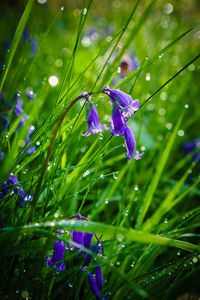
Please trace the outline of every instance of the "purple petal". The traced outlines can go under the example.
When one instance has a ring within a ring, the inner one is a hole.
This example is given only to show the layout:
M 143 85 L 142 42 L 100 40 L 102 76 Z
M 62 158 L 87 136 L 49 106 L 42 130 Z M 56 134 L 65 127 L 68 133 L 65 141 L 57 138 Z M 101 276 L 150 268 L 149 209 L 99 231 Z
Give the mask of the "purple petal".
M 112 118 L 111 126 L 112 126 L 111 132 L 110 130 L 111 135 L 119 135 L 123 136 L 126 128 L 126 123 L 124 117 L 123 117 L 121 112 L 119 108 L 114 104 L 113 107 L 111 119 Z
M 103 278 L 101 268 L 99 265 L 97 268 L 96 266 L 96 281 L 99 289 L 101 290 L 103 286 Z
M 65 271 L 66 267 L 64 262 L 62 262 L 56 265 L 57 272 L 58 271 L 60 272 Z
M 10 183 L 13 185 L 20 183 L 19 182 L 15 176 L 14 177 L 13 173 L 10 173 L 9 176 Z
M 21 98 L 19 98 L 21 97 L 17 98 L 17 100 L 15 108 L 15 113 L 17 117 L 20 116 L 23 111 L 23 103 Z
M 136 152 L 134 157 L 136 160 L 140 160 L 141 158 L 142 155 L 143 157 L 144 152 L 140 153 L 137 151 Z
M 128 153 L 129 154 L 125 153 L 125 157 L 129 157 L 127 158 L 131 159 L 133 158 L 134 151 L 135 153 L 136 142 L 135 137 L 132 131 L 129 127 L 126 127 L 125 133 L 124 137 L 125 135 L 125 142 Z
M 91 102 L 88 109 L 87 108 L 86 115 L 88 126 L 88 131 L 84 134 L 81 135 L 84 136 L 88 136 L 93 132 L 95 134 L 96 134 L 105 130 L 109 129 L 105 124 L 101 125 L 98 115 L 98 113 L 96 107 L 93 102 Z
M 80 232 L 72 230 L 71 235 L 71 240 L 76 243 L 82 246 L 84 246 L 84 232 Z M 72 245 L 74 249 L 79 249 L 79 248 Z
M 84 247 L 90 247 L 92 243 L 93 234 L 91 233 L 84 233 Z
M 91 289 L 94 293 L 96 296 L 100 297 L 100 291 L 95 280 L 93 275 L 89 273 L 88 278 L 89 284 Z

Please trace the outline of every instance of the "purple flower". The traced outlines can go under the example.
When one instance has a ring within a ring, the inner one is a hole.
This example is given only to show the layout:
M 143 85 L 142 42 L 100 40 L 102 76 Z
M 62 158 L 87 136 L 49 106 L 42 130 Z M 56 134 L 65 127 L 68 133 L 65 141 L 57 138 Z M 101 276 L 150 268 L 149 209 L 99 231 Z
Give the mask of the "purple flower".
M 32 90 L 33 89 L 27 88 L 25 93 L 29 100 L 32 100 L 34 96 L 34 94 Z
M 125 153 L 125 157 L 129 157 L 127 158 L 132 159 L 133 157 L 133 154 L 134 156 L 134 157 L 137 160 L 141 159 L 141 157 L 144 153 L 144 152 L 140 154 L 139 153 L 138 151 L 135 152 L 136 146 L 136 140 L 134 135 L 132 131 L 129 127 L 126 127 L 125 134 L 124 133 L 126 147 L 128 152 L 129 153 Z M 134 154 L 134 153 L 135 153 L 135 156 Z
M 19 130 L 25 123 L 29 117 L 27 114 L 24 114 L 20 121 L 19 126 L 18 124 L 17 130 Z
M 11 173 L 9 175 L 9 181 L 7 182 L 5 181 L 1 187 L 0 198 L 2 198 L 6 195 L 8 200 L 12 194 L 13 196 L 13 194 L 17 195 L 22 202 L 21 203 L 23 207 L 25 207 L 27 201 L 32 201 L 32 196 L 30 195 L 26 195 L 26 194 L 23 188 L 21 187 L 19 182 L 17 178 Z M 12 187 L 13 186 L 14 186 L 13 189 L 11 189 Z M 11 194 L 10 192 L 11 191 Z
M 108 95 L 114 103 L 116 103 L 124 112 L 124 116 L 128 118 L 132 118 L 134 114 L 134 112 L 138 110 L 139 108 L 139 103 L 138 99 L 137 99 L 133 101 L 131 96 L 117 89 L 110 89 L 109 86 L 105 86 L 107 87 L 104 87 L 103 92 L 104 93 Z M 127 117 L 128 116 L 130 117 Z
M 36 128 L 32 125 L 29 130 L 28 133 L 28 134 L 25 141 L 25 145 L 27 145 L 27 148 L 30 144 L 29 140 L 30 142 L 30 137 L 34 131 L 35 129 Z M 27 151 L 27 154 L 31 154 L 35 152 L 37 148 L 34 146 L 30 147 Z
M 120 110 L 116 104 L 113 104 L 112 116 L 111 117 L 112 119 L 111 124 L 112 128 L 110 132 L 112 136 L 113 135 L 118 135 L 123 136 L 125 132 L 127 125 L 126 127 L 126 122 Z
M 23 103 L 21 98 L 19 97 L 18 96 L 15 108 L 15 113 L 17 117 L 19 117 L 23 111 Z
M 96 107 L 93 102 L 90 102 L 89 107 L 86 112 L 86 116 L 88 124 L 88 131 L 82 136 L 88 136 L 93 132 L 95 134 L 96 134 L 105 130 L 109 129 L 105 124 L 101 125 L 99 120 L 98 113 Z
M 65 246 L 64 242 L 60 241 L 54 241 L 54 249 L 52 258 L 49 258 L 49 254 L 47 255 L 46 260 L 46 264 L 51 267 L 53 267 L 56 263 L 56 267 L 57 271 L 61 272 L 65 270 L 66 267 L 64 262 L 57 263 L 60 261 L 64 259 L 65 250 Z M 60 231 L 58 231 L 57 234 L 61 235 Z

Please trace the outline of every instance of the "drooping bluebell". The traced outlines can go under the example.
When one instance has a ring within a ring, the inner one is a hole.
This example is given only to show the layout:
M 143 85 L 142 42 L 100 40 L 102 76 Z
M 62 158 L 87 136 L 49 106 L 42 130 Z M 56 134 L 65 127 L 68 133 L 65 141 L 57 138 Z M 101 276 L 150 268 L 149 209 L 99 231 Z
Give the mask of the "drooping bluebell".
M 98 114 L 96 107 L 93 102 L 89 102 L 89 100 L 86 105 L 90 105 L 89 106 L 86 112 L 86 117 L 88 125 L 88 130 L 85 134 L 81 134 L 84 136 L 88 136 L 93 132 L 95 134 L 96 134 L 105 130 L 109 129 L 105 124 L 101 125 Z

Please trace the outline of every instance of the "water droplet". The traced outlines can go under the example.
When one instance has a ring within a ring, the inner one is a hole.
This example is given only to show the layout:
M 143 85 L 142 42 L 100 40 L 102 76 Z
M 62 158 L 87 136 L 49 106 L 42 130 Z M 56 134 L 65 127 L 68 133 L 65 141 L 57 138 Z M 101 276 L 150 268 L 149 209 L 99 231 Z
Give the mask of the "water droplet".
M 27 298 L 29 295 L 28 291 L 23 291 L 21 295 L 23 298 Z
M 119 260 L 116 264 L 118 267 L 120 264 Z
M 68 285 L 71 289 L 73 286 L 71 282 L 69 282 Z
M 165 14 L 171 14 L 172 13 L 174 8 L 173 9 L 173 5 L 170 3 L 168 3 L 164 5 L 164 9 L 163 9 Z
M 161 59 L 162 58 L 164 54 L 163 53 L 159 55 L 158 58 Z
M 53 222 L 50 223 L 51 226 L 55 226 L 55 223 Z
M 197 263 L 198 261 L 197 257 L 195 257 L 192 259 L 193 263 Z
M 63 11 L 64 11 L 64 6 L 61 6 L 60 10 Z
M 178 134 L 180 137 L 184 136 L 184 131 L 183 130 L 179 130 L 178 133 Z
M 105 202 L 106 206 L 109 202 L 107 199 Z
M 186 103 L 184 107 L 186 108 L 184 109 L 186 109 L 190 108 L 189 107 L 188 103 L 187 105 Z
M 139 190 L 139 186 L 137 184 L 134 188 L 135 191 L 138 191 Z
M 162 135 L 158 135 L 157 137 L 158 141 L 162 141 L 163 140 L 163 136 Z
M 145 146 L 141 146 L 141 151 L 145 151 L 146 147 L 145 149 Z
M 119 172 L 114 172 L 113 175 L 113 179 L 117 179 L 119 175 Z
M 160 108 L 159 111 L 158 111 L 161 116 L 163 116 L 167 113 L 166 112 L 165 108 Z
M 100 132 L 99 137 L 100 135 L 99 140 L 103 140 L 103 134 L 101 133 Z
M 167 99 L 167 93 L 166 92 L 162 92 L 160 95 L 160 99 L 164 101 Z
M 145 77 L 146 82 L 147 81 L 150 81 L 151 80 L 151 76 L 150 73 L 147 73 Z
M 124 237 L 123 236 L 122 234 L 118 234 L 117 236 L 117 240 L 120 242 L 122 242 Z
M 48 80 L 49 84 L 53 87 L 57 86 L 57 85 L 59 81 L 57 76 L 53 75 L 51 76 L 50 76 Z
M 37 141 L 36 144 L 38 147 L 40 145 L 40 141 Z
M 83 173 L 83 177 L 87 177 L 85 176 L 89 175 L 89 170 L 88 170 Z
M 100 176 L 100 179 L 104 179 L 104 175 L 102 173 Z
M 166 126 L 167 129 L 170 130 L 171 130 L 172 126 L 172 123 L 167 123 Z
M 121 72 L 121 67 L 118 67 L 117 69 L 117 73 L 120 74 Z
M 165 223 L 167 224 L 168 223 L 168 219 L 165 219 L 164 222 Z

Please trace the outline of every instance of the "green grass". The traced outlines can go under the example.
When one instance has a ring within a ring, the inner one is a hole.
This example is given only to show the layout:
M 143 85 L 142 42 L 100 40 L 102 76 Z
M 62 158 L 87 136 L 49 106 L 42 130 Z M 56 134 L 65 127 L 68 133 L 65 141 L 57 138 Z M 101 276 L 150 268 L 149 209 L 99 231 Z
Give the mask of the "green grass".
M 171 7 L 167 1 L 67 1 L 62 5 L 55 0 L 44 4 L 29 0 L 18 3 L 14 9 L 7 4 L 1 5 L 5 15 L 0 17 L 2 35 L 0 39 L 2 70 L 1 74 L 0 90 L 5 93 L 6 102 L 14 104 L 10 110 L 1 97 L 1 130 L 0 153 L 5 152 L 5 156 L 0 162 L 0 171 L 1 186 L 11 172 L 16 176 L 27 194 L 31 194 L 34 200 L 22 208 L 18 194 L 0 199 L 1 284 L 0 299 L 56 299 L 60 297 L 67 299 L 95 299 L 87 281 L 87 273 L 80 270 L 83 259 L 77 257 L 78 250 L 66 250 L 64 260 L 67 269 L 62 273 L 46 265 L 46 255 L 52 253 L 55 239 L 76 246 L 66 231 L 61 237 L 55 233 L 59 229 L 92 232 L 99 237 L 104 248 L 104 256 L 95 255 L 88 247 L 83 250 L 91 254 L 93 258 L 87 270 L 93 273 L 98 259 L 101 266 L 104 278 L 101 293 L 109 299 L 176 299 L 184 294 L 196 300 L 200 294 L 198 279 L 200 274 L 200 252 L 199 161 L 191 161 L 198 148 L 188 155 L 184 154 L 184 143 L 199 138 L 199 55 L 199 1 L 190 1 L 186 6 L 184 0 L 170 2 L 174 11 L 167 13 Z M 105 85 L 122 90 L 140 101 L 140 109 L 127 124 L 134 131 L 138 152 L 145 151 L 141 160 L 130 160 L 124 157 L 125 148 L 124 137 L 110 135 L 109 129 L 97 135 L 83 136 L 87 129 L 85 100 L 78 101 L 70 110 L 59 127 L 47 161 L 47 168 L 43 167 L 52 138 L 59 120 L 72 100 L 84 92 L 96 92 L 90 97 L 97 107 L 101 123 L 109 125 L 111 108 L 107 97 L 100 93 Z M 119 65 L 123 55 L 127 53 L 137 59 L 138 67 L 119 80 Z M 23 103 L 23 113 L 16 118 L 14 94 L 19 90 Z M 66 219 L 76 213 L 88 218 L 89 222 Z M 35 125 L 35 131 L 31 136 L 29 145 L 24 145 L 30 125 Z M 32 41 L 36 37 L 38 41 L 37 53 L 31 58 Z M 59 81 L 57 86 L 51 87 L 48 81 L 51 75 L 56 75 Z M 20 130 L 16 130 L 24 113 L 30 116 Z M 29 100 L 25 94 L 27 87 L 34 91 L 34 100 Z M 10 127 L 3 130 L 2 116 L 10 119 Z M 37 151 L 29 156 L 27 150 L 36 145 Z M 24 41 L 24 28 L 28 28 L 28 40 Z M 4 45 L 11 41 L 8 53 Z

